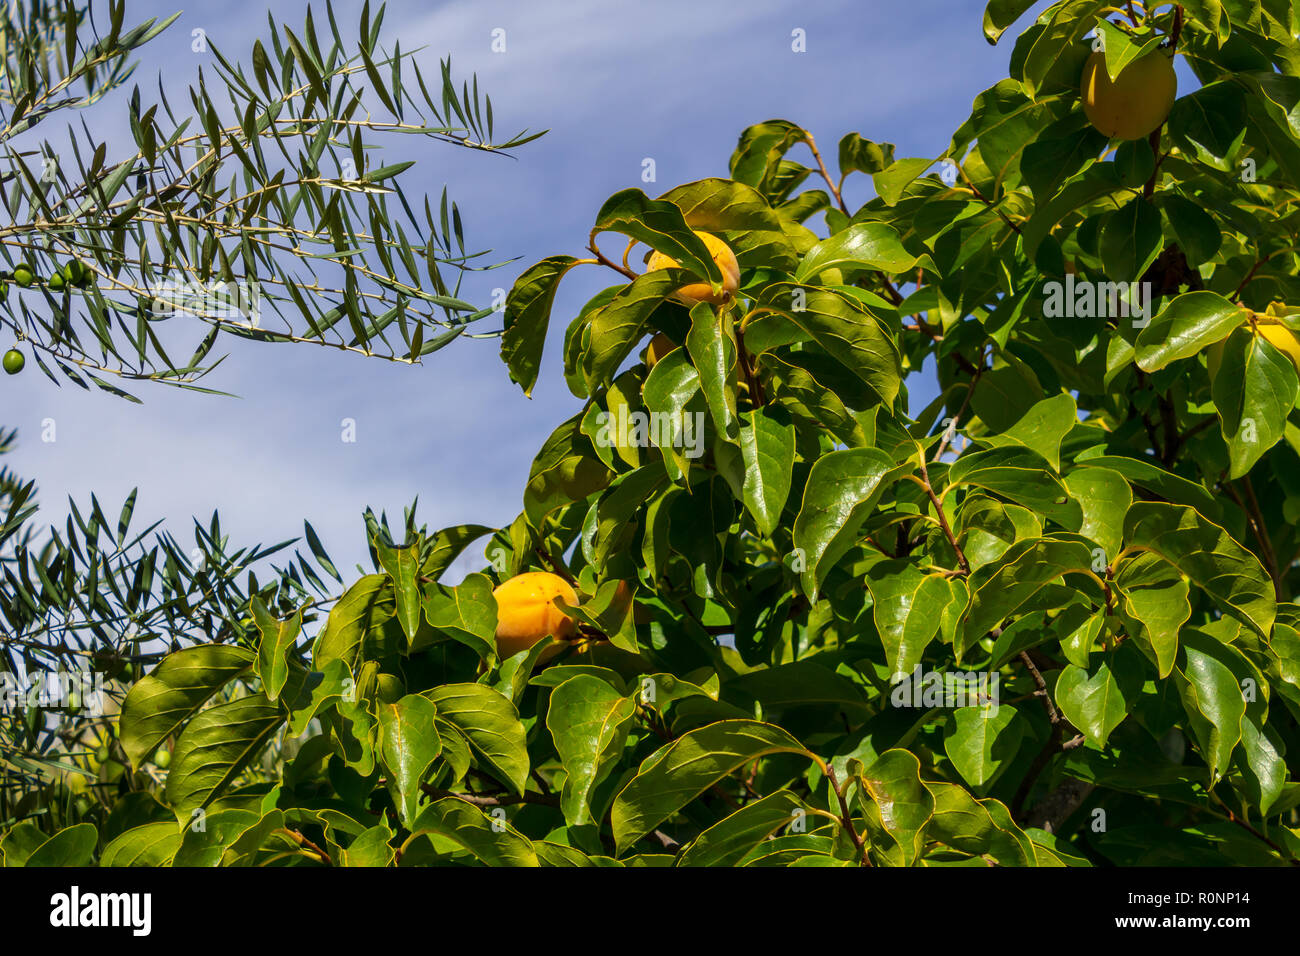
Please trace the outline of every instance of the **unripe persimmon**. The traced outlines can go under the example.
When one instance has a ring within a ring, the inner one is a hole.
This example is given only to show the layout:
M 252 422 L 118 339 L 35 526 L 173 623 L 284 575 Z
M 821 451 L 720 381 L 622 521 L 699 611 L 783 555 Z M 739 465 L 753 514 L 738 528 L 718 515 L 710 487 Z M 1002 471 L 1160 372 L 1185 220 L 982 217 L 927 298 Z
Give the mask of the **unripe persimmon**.
M 1086 62 L 1081 83 L 1081 94 L 1086 115 L 1093 126 L 1107 137 L 1128 141 L 1145 138 L 1161 126 L 1169 115 L 1177 94 L 1177 81 L 1171 56 L 1167 51 L 1157 49 L 1124 67 L 1113 82 L 1107 72 L 1104 52 L 1093 52 Z
M 531 647 L 549 634 L 559 641 L 567 640 L 576 633 L 576 622 L 552 603 L 557 597 L 570 607 L 579 604 L 575 591 L 565 580 L 550 572 L 527 572 L 506 580 L 493 591 L 498 611 L 495 637 L 499 656 L 504 659 Z
M 721 290 L 715 294 L 709 282 L 691 283 L 676 289 L 675 296 L 689 306 L 704 302 L 715 305 L 727 303 L 739 288 L 739 265 L 733 252 L 723 241 L 710 234 L 694 230 L 695 235 L 703 241 L 722 274 Z M 656 250 L 650 255 L 646 266 L 648 272 L 680 266 L 678 261 Z

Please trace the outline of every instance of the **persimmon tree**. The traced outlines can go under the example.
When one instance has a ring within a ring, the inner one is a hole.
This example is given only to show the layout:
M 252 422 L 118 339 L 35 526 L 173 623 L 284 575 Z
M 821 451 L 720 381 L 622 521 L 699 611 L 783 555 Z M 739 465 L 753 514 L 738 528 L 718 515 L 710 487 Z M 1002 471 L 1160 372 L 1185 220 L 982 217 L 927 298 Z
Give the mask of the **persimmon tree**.
M 655 197 L 623 189 L 596 211 L 591 233 L 523 272 L 508 298 L 501 355 L 525 393 L 544 375 L 561 375 L 582 407 L 547 438 L 534 460 L 518 518 L 507 527 L 369 528 L 373 567 L 328 607 L 250 599 L 237 634 L 176 649 L 128 690 L 110 752 L 125 770 L 76 834 L 20 822 L 0 844 L 7 862 L 60 859 L 122 864 L 260 863 L 286 865 L 891 865 L 1290 864 L 1300 857 L 1294 755 L 1300 748 L 1300 606 L 1296 606 L 1297 412 L 1296 206 L 1300 143 L 1296 13 L 1281 0 L 1125 5 L 1063 0 L 1025 27 L 1011 50 L 1009 77 L 983 92 L 941 156 L 895 157 L 893 145 L 848 134 L 829 164 L 808 130 L 777 119 L 744 130 L 724 176 L 683 184 Z M 1080 86 L 1097 53 L 1114 88 L 1148 55 L 1175 57 L 1186 87 L 1150 136 L 1111 142 L 1090 123 Z M 538 571 L 569 582 L 578 604 L 554 603 L 575 624 L 503 659 L 496 644 L 499 584 Z M 552 315 L 558 285 L 577 269 L 605 271 L 612 283 L 573 315 Z M 993 0 L 983 30 L 996 43 L 1032 3 Z M 442 574 L 468 547 L 483 547 L 484 568 L 453 585 Z M 854 209 L 845 198 L 848 176 L 870 176 L 875 197 Z M 908 392 L 933 369 L 940 394 L 916 409 Z M 544 352 L 549 326 L 566 324 L 562 355 Z M 716 246 L 725 243 L 740 267 L 734 292 Z

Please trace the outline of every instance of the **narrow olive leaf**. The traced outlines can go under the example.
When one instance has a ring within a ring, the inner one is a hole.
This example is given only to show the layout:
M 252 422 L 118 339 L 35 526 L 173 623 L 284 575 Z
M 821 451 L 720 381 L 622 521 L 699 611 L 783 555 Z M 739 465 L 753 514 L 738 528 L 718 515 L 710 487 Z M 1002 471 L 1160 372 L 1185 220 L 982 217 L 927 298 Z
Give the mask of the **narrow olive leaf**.
M 409 641 L 413 638 L 419 626 L 421 610 L 421 599 L 418 579 L 420 560 L 418 545 L 414 544 L 399 548 L 388 547 L 382 540 L 376 539 L 374 543 L 380 565 L 392 580 L 396 605 L 396 616 Z
M 546 723 L 567 776 L 563 784 L 561 808 L 570 827 L 593 822 L 589 799 L 591 790 L 607 775 L 622 752 L 637 705 L 635 698 L 623 695 L 606 681 L 594 676 L 578 674 L 556 687 L 551 695 L 546 718 Z
M 255 660 L 254 654 L 245 648 L 224 644 L 206 644 L 183 649 L 169 654 L 148 674 L 130 688 L 123 703 L 119 723 L 119 739 L 132 766 L 140 766 L 159 744 L 174 733 L 210 698 L 228 682 L 248 670 Z
M 782 828 L 804 821 L 811 809 L 797 795 L 788 790 L 779 790 L 756 801 L 747 804 L 701 833 L 683 849 L 676 861 L 676 866 L 734 866 L 749 852 Z
M 487 866 L 512 867 L 535 867 L 540 865 L 536 851 L 530 841 L 507 823 L 494 817 L 489 817 L 476 807 L 456 797 L 447 797 L 433 802 L 423 810 L 410 826 L 411 834 L 403 848 L 404 853 L 418 837 L 428 835 L 461 847 Z
M 801 282 L 818 277 L 826 269 L 839 269 L 846 280 L 855 272 L 865 270 L 877 270 L 894 275 L 916 269 L 918 259 L 905 250 L 897 231 L 891 226 L 881 222 L 865 222 L 856 224 L 820 242 L 805 254 L 795 275 L 795 280 Z
M 200 712 L 187 723 L 176 742 L 166 784 L 167 800 L 180 820 L 187 820 L 192 811 L 206 806 L 219 796 L 260 751 L 284 722 L 285 714 L 279 706 L 260 695 L 253 695 L 218 704 Z
M 989 783 L 1016 758 L 1024 735 L 1025 725 L 1015 708 L 1007 704 L 996 706 L 968 706 L 954 710 L 944 728 L 944 751 L 964 780 L 973 787 L 980 788 Z
M 607 200 L 598 213 L 593 231 L 616 231 L 639 241 L 677 261 L 683 267 L 715 284 L 722 282 L 721 270 L 713 260 L 707 246 L 688 226 L 682 211 L 675 203 L 665 200 L 650 200 L 640 189 L 630 188 L 616 193 Z
M 313 651 L 314 668 L 321 672 L 331 660 L 342 660 L 350 669 L 355 670 L 367 635 L 382 628 L 395 615 L 395 595 L 388 574 L 370 574 L 362 577 L 348 587 L 330 611 L 325 625 L 317 639 Z
M 406 695 L 394 703 L 380 703 L 379 708 L 379 760 L 388 773 L 388 783 L 403 822 L 409 827 L 417 815 L 421 793 L 420 784 L 443 747 L 435 724 L 438 709 L 432 701 L 418 695 Z
M 161 867 L 168 866 L 181 844 L 185 831 L 180 829 L 175 821 L 144 824 L 124 831 L 110 841 L 101 854 L 99 862 L 100 867 Z
M 439 717 L 449 722 L 465 735 L 480 768 L 506 785 L 516 794 L 522 794 L 526 785 L 530 764 L 525 741 L 527 735 L 512 701 L 494 689 L 481 684 L 454 683 L 441 685 L 422 694 L 436 704 Z
M 793 527 L 793 541 L 802 566 L 802 587 L 809 600 L 814 600 L 830 568 L 857 543 L 858 533 L 891 481 L 907 471 L 909 466 L 899 466 L 881 450 L 870 448 L 834 451 L 816 460 L 809 474 L 802 503 Z
M 1138 366 L 1148 372 L 1157 371 L 1178 360 L 1188 358 L 1223 340 L 1245 321 L 1246 315 L 1244 308 L 1231 302 L 1219 294 L 1208 291 L 1192 291 L 1174 297 L 1138 334 L 1135 353 Z
M 974 856 L 989 856 L 1002 866 L 1029 866 L 1034 864 L 1035 856 L 1026 845 L 1030 842 L 1013 822 L 995 820 L 989 809 L 991 802 L 978 801 L 959 785 L 934 781 L 924 784 L 934 798 L 934 813 L 926 829 L 926 836 L 959 851 Z
M 1240 545 L 1223 529 L 1187 506 L 1158 502 L 1138 501 L 1131 506 L 1125 518 L 1124 537 L 1126 548 L 1149 551 L 1166 560 L 1210 596 L 1222 609 L 1266 639 L 1271 631 L 1277 607 L 1272 581 L 1254 554 Z
M 795 738 L 779 727 L 752 720 L 724 720 L 688 732 L 654 753 L 641 764 L 637 774 L 616 797 L 611 812 L 612 830 L 620 855 L 713 784 L 739 767 L 772 753 L 790 753 L 813 757 Z
M 920 762 L 914 754 L 902 749 L 889 749 L 862 771 L 860 782 L 878 811 L 879 825 L 898 848 L 903 865 L 910 866 L 920 857 L 925 843 L 925 831 L 936 810 L 935 799 L 920 778 Z M 873 824 L 876 819 L 869 815 L 868 820 Z
M 1111 733 L 1128 715 L 1142 689 L 1142 675 L 1140 665 L 1128 654 L 1112 653 L 1098 659 L 1089 671 L 1069 663 L 1058 676 L 1054 696 L 1062 714 L 1093 743 L 1103 748 Z
M 1228 445 L 1230 465 L 1229 478 L 1236 479 L 1248 473 L 1260 458 L 1282 439 L 1300 387 L 1300 381 L 1291 357 L 1278 349 L 1262 335 L 1255 335 L 1244 329 L 1230 336 L 1225 344 L 1213 376 L 1212 397 L 1220 418 L 1221 432 Z
M 711 417 L 720 436 L 733 443 L 738 440 L 739 424 L 737 416 L 737 392 L 736 385 L 737 353 L 735 341 L 724 327 L 722 321 L 709 305 L 700 302 L 690 310 L 691 327 L 686 337 L 686 347 L 692 362 L 698 372 L 701 386 Z
M 85 867 L 91 864 L 99 836 L 97 828 L 91 823 L 80 823 L 60 830 L 33 851 L 24 864 L 26 868 L 65 867 Z
M 525 395 L 530 396 L 538 377 L 553 303 L 560 281 L 577 260 L 570 256 L 561 255 L 545 258 L 527 270 L 515 282 L 506 298 L 503 331 L 500 351 L 513 381 L 520 385 Z
M 288 619 L 281 621 L 273 616 L 258 597 L 254 596 L 250 602 L 253 617 L 260 634 L 256 663 L 256 670 L 261 679 L 266 696 L 273 701 L 277 700 L 289 676 L 290 656 L 301 634 L 301 610 L 296 611 Z

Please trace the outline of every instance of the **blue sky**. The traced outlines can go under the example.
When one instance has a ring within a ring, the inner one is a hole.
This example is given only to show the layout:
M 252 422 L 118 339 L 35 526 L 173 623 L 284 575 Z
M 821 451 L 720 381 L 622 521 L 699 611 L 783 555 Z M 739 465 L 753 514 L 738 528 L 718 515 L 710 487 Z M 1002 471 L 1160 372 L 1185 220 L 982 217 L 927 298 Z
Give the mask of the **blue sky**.
M 382 162 L 418 161 L 402 179 L 413 198 L 449 185 L 465 216 L 468 244 L 517 261 L 482 277 L 466 296 L 481 302 L 545 254 L 580 253 L 598 207 L 613 191 L 636 185 L 655 195 L 681 182 L 727 173 L 727 160 L 743 127 L 775 117 L 810 128 L 829 162 L 845 132 L 898 144 L 898 156 L 938 155 L 978 93 L 1005 75 L 1013 35 L 991 48 L 981 35 L 982 0 L 914 0 L 910 2 L 631 0 L 466 0 L 448 3 L 389 2 L 383 41 L 400 38 L 404 50 L 423 45 L 420 64 L 436 77 L 438 57 L 451 54 L 457 73 L 475 72 L 493 99 L 498 135 L 524 127 L 552 130 L 507 160 L 404 137 L 392 139 Z M 531 459 L 551 430 L 579 407 L 560 376 L 558 348 L 565 323 L 589 296 L 617 279 L 594 268 L 570 274 L 558 295 L 541 379 L 530 401 L 509 381 L 493 340 L 462 341 L 429 357 L 423 367 L 406 367 L 311 346 L 252 345 L 222 338 L 230 357 L 205 383 L 241 396 L 232 400 L 148 386 L 136 389 L 143 406 L 47 381 L 36 369 L 0 383 L 0 423 L 20 428 L 20 446 L 6 464 L 40 483 L 44 521 L 62 523 L 69 493 L 80 503 L 94 490 L 111 514 L 133 486 L 139 485 L 138 520 L 163 518 L 182 541 L 190 540 L 190 517 L 218 509 L 235 542 L 275 541 L 301 534 L 303 517 L 310 519 L 341 568 L 366 560 L 361 510 L 367 505 L 395 516 L 418 494 L 421 518 L 434 528 L 460 523 L 507 524 L 518 512 Z M 227 57 L 249 62 L 253 37 L 266 35 L 266 1 L 192 4 L 170 30 L 142 50 L 136 79 L 148 95 L 161 71 L 175 108 L 209 55 L 191 52 L 191 30 L 202 29 Z M 91 127 L 121 145 L 121 97 L 97 106 Z M 128 8 L 131 22 L 175 11 L 172 5 L 143 1 Z M 276 0 L 275 16 L 297 28 L 307 5 Z M 869 181 L 858 175 L 846 198 L 858 203 L 870 196 Z M 355 25 L 361 3 L 338 3 L 340 23 Z M 642 160 L 655 159 L 657 183 L 641 183 Z M 357 442 L 342 442 L 340 422 L 355 419 Z M 506 53 L 491 52 L 492 30 L 505 29 Z M 791 33 L 805 30 L 807 52 L 791 52 Z M 57 441 L 40 441 L 45 419 L 55 422 Z

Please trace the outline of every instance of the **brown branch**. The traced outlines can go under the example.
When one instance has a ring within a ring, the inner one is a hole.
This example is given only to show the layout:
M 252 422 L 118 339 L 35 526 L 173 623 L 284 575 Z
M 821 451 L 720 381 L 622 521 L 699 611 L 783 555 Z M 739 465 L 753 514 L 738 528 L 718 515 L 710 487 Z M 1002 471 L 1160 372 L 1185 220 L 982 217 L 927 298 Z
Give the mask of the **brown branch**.
M 918 480 L 913 476 L 908 476 L 923 489 L 936 509 L 938 521 L 950 545 L 953 549 L 959 562 L 961 569 L 968 576 L 970 572 L 970 566 L 964 553 L 957 541 L 952 531 L 943 509 L 942 504 L 932 488 L 923 454 L 918 457 L 922 480 Z
M 297 829 L 281 828 L 278 832 L 284 833 L 298 846 L 319 856 L 321 862 L 332 866 L 333 862 L 329 854 Z
M 1247 522 L 1258 545 L 1260 558 L 1274 585 L 1276 600 L 1284 600 L 1283 585 L 1275 554 L 1256 498 L 1247 476 L 1242 480 L 1248 494 L 1249 505 L 1238 493 L 1231 481 L 1221 481 L 1221 485 L 1246 514 Z
M 1214 792 L 1209 793 L 1223 809 L 1229 821 L 1244 829 L 1266 844 L 1281 856 L 1293 865 L 1300 865 L 1300 860 L 1296 859 L 1280 846 L 1246 821 L 1239 818 L 1227 804 Z
M 982 360 L 980 367 L 976 369 L 968 387 L 962 403 L 953 419 L 952 425 L 941 442 L 931 461 L 938 461 L 946 451 L 950 443 L 950 438 L 956 434 L 956 430 L 962 418 L 965 414 L 973 397 L 973 393 L 982 374 L 987 370 Z
M 871 863 L 867 854 L 865 844 L 853 824 L 850 811 L 833 769 L 828 762 L 826 766 L 826 773 L 828 781 L 837 798 L 841 811 L 841 821 L 860 856 L 861 865 L 871 867 Z
M 1096 786 L 1070 776 L 1042 799 L 1028 816 L 1027 825 L 1055 834 L 1066 819 L 1076 811 L 1093 791 Z
M 1039 670 L 1032 660 L 1027 652 L 1023 650 L 1019 652 L 1019 657 L 1029 671 L 1037 688 L 1036 695 L 1042 697 L 1051 724 L 1056 725 L 1060 723 L 1060 716 L 1055 707 L 1047 688 L 1046 683 Z
M 816 161 L 821 175 L 826 182 L 840 209 L 847 217 L 850 213 L 842 197 L 840 188 L 835 184 L 831 177 L 816 145 L 813 135 L 805 129 L 806 141 Z
M 489 807 L 500 807 L 519 804 L 535 804 L 556 807 L 560 806 L 560 799 L 557 795 L 535 794 L 527 792 L 521 795 L 506 793 L 491 795 L 468 794 L 438 788 L 428 784 L 420 784 L 422 792 L 434 799 L 455 798 L 480 808 Z
M 595 237 L 595 233 L 593 233 L 589 240 L 588 248 L 600 263 L 620 273 L 626 277 L 633 280 L 639 277 L 637 273 L 629 268 L 622 265 L 611 260 L 600 251 L 597 245 Z
M 735 333 L 738 354 L 737 358 L 745 378 L 748 388 L 751 402 L 757 407 L 766 406 L 767 400 L 763 384 L 757 375 L 750 357 L 744 343 L 744 333 L 740 326 L 736 324 Z

